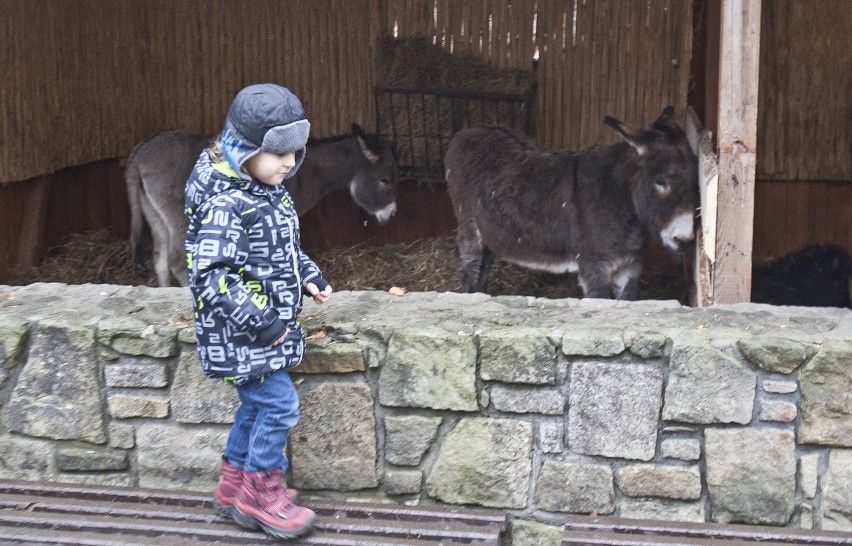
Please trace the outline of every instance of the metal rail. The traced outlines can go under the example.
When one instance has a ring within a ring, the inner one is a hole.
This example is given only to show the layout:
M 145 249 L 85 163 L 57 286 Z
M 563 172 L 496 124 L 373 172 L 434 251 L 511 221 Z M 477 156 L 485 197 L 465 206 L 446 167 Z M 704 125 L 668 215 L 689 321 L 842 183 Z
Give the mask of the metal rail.
M 0 481 L 0 544 L 82 544 L 103 546 L 165 544 L 174 545 L 223 544 L 263 544 L 280 542 L 262 533 L 244 530 L 228 519 L 218 515 L 211 505 L 211 495 L 164 490 L 19 481 Z M 318 515 L 314 531 L 305 537 L 287 543 L 298 545 L 361 546 L 416 546 L 470 544 L 498 546 L 507 525 L 506 514 L 484 511 L 314 500 L 306 500 L 304 504 L 314 510 Z

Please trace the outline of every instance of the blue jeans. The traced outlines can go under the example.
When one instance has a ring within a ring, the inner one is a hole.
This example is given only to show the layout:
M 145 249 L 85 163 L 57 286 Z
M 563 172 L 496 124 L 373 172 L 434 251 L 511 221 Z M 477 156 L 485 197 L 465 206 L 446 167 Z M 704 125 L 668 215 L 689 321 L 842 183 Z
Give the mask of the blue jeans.
M 298 394 L 287 371 L 280 369 L 260 380 L 255 380 L 236 386 L 241 403 L 235 415 L 235 421 L 230 432 L 225 452 L 225 456 L 230 464 L 247 472 L 271 471 L 277 469 L 285 472 L 288 467 L 288 461 L 284 453 L 289 431 L 299 422 L 300 416 Z

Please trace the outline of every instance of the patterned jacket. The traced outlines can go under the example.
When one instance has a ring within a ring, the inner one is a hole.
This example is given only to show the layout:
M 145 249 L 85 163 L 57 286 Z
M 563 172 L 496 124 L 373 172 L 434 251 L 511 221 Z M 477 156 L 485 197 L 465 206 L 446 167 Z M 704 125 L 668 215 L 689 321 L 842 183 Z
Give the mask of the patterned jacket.
M 307 283 L 314 282 L 322 291 L 327 285 L 318 267 L 300 248 L 299 221 L 285 186 L 268 186 L 257 181 L 241 179 L 226 160 L 213 162 L 207 150 L 203 150 L 187 182 L 185 193 L 186 212 L 190 220 L 185 243 L 189 270 L 189 285 L 193 295 L 198 349 L 202 367 L 207 375 L 238 383 L 263 377 L 280 368 L 295 366 L 301 361 L 304 351 L 304 334 L 297 320 Z M 275 347 L 270 346 L 290 328 L 285 342 Z

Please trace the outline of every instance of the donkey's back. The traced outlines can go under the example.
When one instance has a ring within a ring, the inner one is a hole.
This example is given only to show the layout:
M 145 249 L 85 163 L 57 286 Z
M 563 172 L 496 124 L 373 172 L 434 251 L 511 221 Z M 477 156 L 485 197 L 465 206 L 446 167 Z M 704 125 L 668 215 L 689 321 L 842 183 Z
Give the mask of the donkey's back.
M 502 127 L 478 127 L 462 130 L 452 138 L 445 157 L 446 181 L 458 223 L 457 242 L 462 272 L 462 288 L 469 292 L 486 290 L 489 270 L 495 256 L 525 267 L 557 273 L 576 272 L 585 296 L 635 299 L 638 293 L 638 278 L 642 269 L 641 252 L 650 234 L 657 233 L 667 249 L 681 253 L 694 238 L 693 222 L 697 198 L 697 161 L 669 106 L 649 129 L 638 129 L 608 117 L 604 121 L 620 134 L 625 141 L 581 151 L 548 151 L 523 134 Z
M 169 243 L 184 238 L 187 222 L 183 212 L 184 189 L 187 176 L 191 171 L 200 153 L 210 142 L 211 135 L 191 133 L 182 131 L 169 131 L 156 134 L 136 146 L 128 159 L 125 174 L 131 217 L 130 243 L 135 252 L 137 263 L 144 263 L 141 244 L 147 219 L 153 242 L 155 268 L 158 273 L 161 286 L 168 286 L 167 263 L 173 265 L 175 278 L 182 279 L 185 274 L 180 248 Z M 176 204 L 162 207 L 161 203 Z M 168 255 L 177 252 L 175 256 Z

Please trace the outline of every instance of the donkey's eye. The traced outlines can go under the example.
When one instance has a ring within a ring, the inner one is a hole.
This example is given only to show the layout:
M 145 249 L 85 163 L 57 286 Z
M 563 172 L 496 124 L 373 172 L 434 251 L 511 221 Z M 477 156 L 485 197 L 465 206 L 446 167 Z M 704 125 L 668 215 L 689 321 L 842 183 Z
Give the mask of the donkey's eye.
M 671 187 L 669 182 L 666 180 L 659 181 L 655 181 L 654 184 L 655 189 L 658 193 L 663 194 L 668 193 Z

